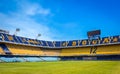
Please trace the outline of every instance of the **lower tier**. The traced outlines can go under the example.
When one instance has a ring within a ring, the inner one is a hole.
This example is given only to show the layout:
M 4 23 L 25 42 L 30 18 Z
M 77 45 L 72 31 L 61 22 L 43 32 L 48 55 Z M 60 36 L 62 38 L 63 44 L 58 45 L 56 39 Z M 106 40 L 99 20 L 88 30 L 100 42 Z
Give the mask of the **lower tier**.
M 120 60 L 120 55 L 93 55 L 89 56 L 91 55 L 76 56 L 61 56 L 63 57 L 59 56 L 26 56 L 22 55 L 24 56 L 18 55 L 0 55 L 0 62 L 35 62 L 50 61 L 64 61 L 77 60 L 75 61 L 80 60 Z

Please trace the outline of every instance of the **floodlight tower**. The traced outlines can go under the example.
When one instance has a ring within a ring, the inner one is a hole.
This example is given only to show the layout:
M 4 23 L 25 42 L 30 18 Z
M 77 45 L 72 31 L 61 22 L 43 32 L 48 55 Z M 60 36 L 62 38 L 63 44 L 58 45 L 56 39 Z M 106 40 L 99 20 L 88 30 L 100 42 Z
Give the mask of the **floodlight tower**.
M 16 28 L 16 30 L 14 34 L 14 35 L 18 35 L 16 34 L 21 30 L 18 28 Z
M 36 37 L 36 41 L 38 38 L 39 37 L 41 36 L 41 34 L 38 34 Z

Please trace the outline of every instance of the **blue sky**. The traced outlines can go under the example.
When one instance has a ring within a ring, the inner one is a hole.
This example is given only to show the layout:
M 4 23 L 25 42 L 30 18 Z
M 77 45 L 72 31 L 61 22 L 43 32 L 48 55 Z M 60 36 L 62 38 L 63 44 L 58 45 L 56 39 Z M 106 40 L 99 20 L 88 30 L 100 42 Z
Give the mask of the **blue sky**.
M 17 34 L 20 36 L 32 38 L 36 38 L 36 36 L 39 32 L 41 35 L 42 36 L 38 38 L 41 40 L 68 40 L 85 39 L 87 38 L 87 34 L 86 36 L 87 31 L 95 30 L 100 29 L 102 33 L 101 36 L 103 37 L 107 36 L 120 35 L 120 1 L 118 0 L 0 0 L 0 29 L 10 30 L 10 34 L 14 34 L 16 28 L 20 28 L 22 30 Z

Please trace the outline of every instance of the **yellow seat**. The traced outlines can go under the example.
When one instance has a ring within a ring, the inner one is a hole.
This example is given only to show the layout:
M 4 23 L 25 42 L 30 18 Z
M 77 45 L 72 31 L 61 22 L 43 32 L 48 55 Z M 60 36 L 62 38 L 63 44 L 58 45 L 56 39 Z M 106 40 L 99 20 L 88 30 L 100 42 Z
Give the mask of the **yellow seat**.
M 72 48 L 66 48 L 62 49 L 61 54 L 60 52 L 60 56 L 73 56 L 86 55 L 98 55 L 96 54 L 101 55 L 109 55 L 116 54 L 120 54 L 120 45 L 105 45 L 103 46 L 97 46 L 97 48 L 96 53 L 93 53 L 95 49 L 92 50 L 92 53 L 90 53 L 91 49 L 91 47 L 86 47 Z
M 60 55 L 60 51 L 62 50 L 57 49 L 59 50 L 51 49 L 46 49 L 44 50 L 43 51 L 44 55 L 47 56 L 59 56 Z
M 34 55 L 49 56 L 73 56 L 88 55 L 98 55 L 96 54 L 100 55 L 98 54 L 103 55 L 118 54 L 120 54 L 120 45 L 109 45 L 97 46 L 97 48 L 96 53 L 93 53 L 94 49 L 93 48 L 92 53 L 90 53 L 91 49 L 91 47 L 85 47 L 73 48 L 69 48 L 55 49 L 43 49 L 39 47 L 25 46 L 21 45 L 7 44 L 6 44 L 9 49 L 12 53 L 12 54 L 17 55 Z M 4 53 L 4 52 L 0 47 L 0 53 Z
M 89 53 L 90 49 L 91 48 L 87 47 L 83 48 L 85 47 L 80 47 L 78 48 L 70 48 L 62 49 L 60 56 L 75 56 L 82 55 L 86 55 L 91 54 Z
M 36 47 L 28 46 L 17 45 L 7 44 L 7 46 L 12 53 L 12 54 L 17 55 L 43 55 L 43 53 L 40 48 Z
M 120 45 L 105 45 L 103 46 L 99 46 L 97 50 L 97 54 L 107 54 L 105 55 L 110 54 L 120 54 Z

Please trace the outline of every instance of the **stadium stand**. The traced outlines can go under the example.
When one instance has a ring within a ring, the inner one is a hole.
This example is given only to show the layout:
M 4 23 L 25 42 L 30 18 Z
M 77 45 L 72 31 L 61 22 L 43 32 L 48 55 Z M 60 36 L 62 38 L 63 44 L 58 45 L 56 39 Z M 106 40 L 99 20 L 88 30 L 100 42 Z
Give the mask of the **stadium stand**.
M 120 54 L 120 45 L 104 45 L 102 46 L 97 46 L 97 50 L 96 48 L 95 53 L 94 52 L 93 54 L 94 50 L 91 51 L 91 47 L 87 47 L 75 48 L 70 48 L 62 49 L 60 56 L 73 56 L 86 55 L 103 55 L 116 54 Z
M 60 49 L 42 49 L 42 50 L 44 54 L 44 56 L 59 56 L 61 51 Z
M 0 33 L 0 62 L 27 62 L 44 61 L 50 61 L 67 60 L 120 60 L 120 37 L 119 35 L 115 36 L 108 37 L 104 37 L 98 40 L 97 39 L 91 40 L 86 39 L 80 40 L 61 41 L 47 41 L 32 39 L 18 36 L 6 34 L 4 33 Z
M 42 59 L 44 61 L 59 61 L 59 57 L 40 57 L 40 59 Z
M 109 54 L 120 54 L 120 45 L 103 45 L 105 46 L 101 46 L 97 47 L 96 54 L 111 55 Z
M 79 48 L 70 48 L 62 49 L 60 55 L 61 56 L 75 56 L 82 55 L 86 55 L 90 54 L 89 51 L 90 51 L 90 47 L 83 47 Z
M 21 58 L 11 57 L 0 57 L 0 59 L 4 62 L 23 62 L 25 61 Z
M 0 44 L 0 46 L 3 50 L 5 53 L 6 54 L 11 54 L 11 53 L 8 48 L 5 44 Z
M 21 45 L 23 46 L 19 45 L 6 44 L 9 49 L 10 50 L 12 54 L 17 55 L 43 55 L 44 54 L 41 50 L 40 48 L 36 47 L 25 46 Z
M 23 59 L 28 62 L 33 62 L 44 61 L 40 59 L 41 58 L 35 57 L 24 57 Z
M 36 56 L 32 57 L 28 57 L 30 56 L 24 57 L 26 56 L 22 57 L 9 57 L 11 56 L 7 57 L 3 56 L 5 57 L 0 57 L 0 62 L 35 62 L 48 61 L 58 61 L 59 59 L 59 57 L 34 57 Z

